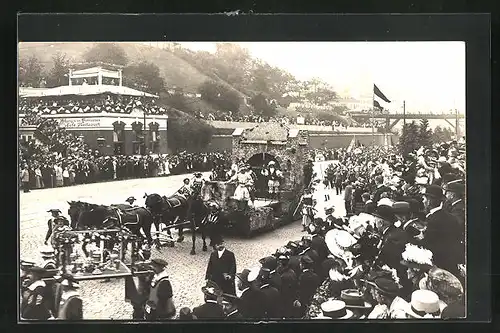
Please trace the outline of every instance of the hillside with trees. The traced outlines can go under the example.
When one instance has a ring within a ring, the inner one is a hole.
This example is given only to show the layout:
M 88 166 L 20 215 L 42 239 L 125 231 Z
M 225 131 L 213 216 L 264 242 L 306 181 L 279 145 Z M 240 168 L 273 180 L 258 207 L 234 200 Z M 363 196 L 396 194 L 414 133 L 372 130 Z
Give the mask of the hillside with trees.
M 321 80 L 299 81 L 292 74 L 252 57 L 248 50 L 238 45 L 229 43 L 218 43 L 215 53 L 200 51 L 196 52 L 182 47 L 177 43 L 169 43 L 165 49 L 150 46 L 143 43 L 52 43 L 20 43 L 19 48 L 19 85 L 35 87 L 53 87 L 67 83 L 67 71 L 76 64 L 102 62 L 124 66 L 124 84 L 130 87 L 154 93 L 160 95 L 161 101 L 189 114 L 206 116 L 210 113 L 226 113 L 230 111 L 232 115 L 241 115 L 256 114 L 266 116 L 279 116 L 286 115 L 288 105 L 302 101 L 322 106 L 338 97 L 334 90 Z M 333 113 L 341 113 L 342 109 L 332 107 Z M 310 108 L 309 113 L 316 112 Z

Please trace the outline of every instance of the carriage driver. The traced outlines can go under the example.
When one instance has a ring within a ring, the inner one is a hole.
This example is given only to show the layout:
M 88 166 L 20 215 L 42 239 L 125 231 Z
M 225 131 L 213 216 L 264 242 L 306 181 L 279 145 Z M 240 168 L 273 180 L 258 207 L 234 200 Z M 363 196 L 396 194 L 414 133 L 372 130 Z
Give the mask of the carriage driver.
M 128 203 L 129 203 L 130 206 L 133 206 L 134 203 L 137 199 L 135 197 L 131 196 L 129 197 L 124 201 Z
M 183 185 L 182 186 L 177 192 L 177 193 L 187 199 L 191 196 L 192 192 L 190 185 L 190 180 L 189 178 L 185 178 L 183 181 Z
M 271 198 L 276 198 L 279 191 L 280 181 L 283 177 L 281 170 L 280 170 L 276 167 L 276 163 L 274 161 L 270 161 L 267 166 L 267 167 L 262 170 L 262 175 L 268 179 L 268 187 L 269 193 Z

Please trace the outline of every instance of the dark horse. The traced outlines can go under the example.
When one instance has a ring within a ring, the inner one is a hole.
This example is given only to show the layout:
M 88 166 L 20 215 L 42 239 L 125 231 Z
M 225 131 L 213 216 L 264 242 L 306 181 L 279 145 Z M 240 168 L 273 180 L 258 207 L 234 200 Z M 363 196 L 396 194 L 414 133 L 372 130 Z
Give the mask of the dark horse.
M 152 244 L 151 230 L 151 226 L 153 222 L 153 215 L 146 208 L 140 207 L 134 207 L 123 211 L 115 207 L 111 207 L 102 205 L 96 205 L 78 201 L 79 202 L 67 202 L 70 206 L 68 213 L 71 219 L 71 225 L 74 230 L 101 229 L 106 228 L 120 228 L 125 227 L 138 237 L 142 237 L 140 230 L 142 229 L 148 242 Z M 114 241 L 108 241 L 106 248 L 114 246 Z
M 145 194 L 143 198 L 146 198 L 145 205 L 153 214 L 155 227 L 159 232 L 159 224 L 164 223 L 167 227 L 167 233 L 171 236 L 169 225 L 181 224 L 185 222 L 189 222 L 189 228 L 191 232 L 192 240 L 192 248 L 190 254 L 196 254 L 195 248 L 196 240 L 196 230 L 200 230 L 203 241 L 203 251 L 207 251 L 206 238 L 206 234 L 211 232 L 208 228 L 210 224 L 204 222 L 211 211 L 209 207 L 199 196 L 194 196 L 186 199 L 184 196 L 175 194 L 170 197 L 161 196 L 157 194 Z M 184 225 L 177 226 L 179 234 L 178 242 L 183 242 L 183 233 Z

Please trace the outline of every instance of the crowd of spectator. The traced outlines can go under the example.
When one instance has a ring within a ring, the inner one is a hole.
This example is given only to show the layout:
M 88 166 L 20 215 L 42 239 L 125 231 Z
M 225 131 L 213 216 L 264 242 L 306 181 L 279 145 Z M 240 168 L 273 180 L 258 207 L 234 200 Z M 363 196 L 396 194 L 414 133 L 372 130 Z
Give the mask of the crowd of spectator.
M 174 175 L 188 173 L 209 171 L 213 169 L 215 164 L 222 164 L 229 160 L 228 154 L 224 152 L 198 153 L 192 153 L 182 152 L 175 154 L 120 156 L 101 156 L 98 151 L 87 150 L 85 157 L 73 155 L 64 157 L 60 154 L 54 153 L 47 156 L 42 160 L 22 160 L 21 175 L 28 173 L 28 177 L 22 180 L 25 190 L 57 187 L 108 181 Z
M 119 95 L 107 95 L 98 97 L 84 97 L 76 99 L 65 98 L 49 99 L 45 98 L 41 99 L 37 98 L 22 98 L 19 102 L 19 114 L 30 115 L 39 115 L 74 114 L 85 113 L 117 113 L 128 114 L 134 109 L 141 109 L 145 110 L 147 114 L 156 114 L 160 115 L 166 113 L 166 109 L 157 105 L 154 99 L 148 98 Z

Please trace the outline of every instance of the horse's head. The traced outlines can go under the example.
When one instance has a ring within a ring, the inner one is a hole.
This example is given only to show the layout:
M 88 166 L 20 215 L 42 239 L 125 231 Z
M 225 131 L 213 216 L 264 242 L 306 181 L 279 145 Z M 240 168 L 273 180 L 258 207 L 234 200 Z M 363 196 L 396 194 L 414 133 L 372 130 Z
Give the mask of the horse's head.
M 113 210 L 109 207 L 94 204 L 86 203 L 82 203 L 79 214 L 76 221 L 76 230 L 83 230 L 94 227 L 100 228 L 104 222 L 108 217 L 113 215 Z
M 161 196 L 157 194 L 153 194 L 147 195 L 145 193 L 146 197 L 145 204 L 146 208 L 147 208 L 153 211 L 160 209 L 163 202 L 163 200 Z
M 75 228 L 77 224 L 79 217 L 80 214 L 83 210 L 83 206 L 81 202 L 70 201 L 66 202 L 69 204 L 68 214 L 70 218 L 72 228 Z

